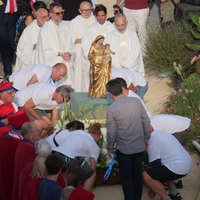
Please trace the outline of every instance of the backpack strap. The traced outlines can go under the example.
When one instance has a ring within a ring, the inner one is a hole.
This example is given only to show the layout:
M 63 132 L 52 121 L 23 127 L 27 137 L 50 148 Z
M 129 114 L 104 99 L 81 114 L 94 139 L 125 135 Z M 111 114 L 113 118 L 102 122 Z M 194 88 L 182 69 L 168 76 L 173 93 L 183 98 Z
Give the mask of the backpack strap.
M 56 135 L 62 131 L 62 129 L 57 132 L 56 133 L 53 138 L 53 141 L 56 147 L 60 146 L 59 145 L 56 141 L 55 139 Z

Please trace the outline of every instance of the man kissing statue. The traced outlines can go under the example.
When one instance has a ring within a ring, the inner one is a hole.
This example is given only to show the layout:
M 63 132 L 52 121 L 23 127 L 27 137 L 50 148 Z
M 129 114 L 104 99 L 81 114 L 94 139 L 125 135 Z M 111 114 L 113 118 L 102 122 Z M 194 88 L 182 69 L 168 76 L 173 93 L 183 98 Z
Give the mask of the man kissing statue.
M 111 74 L 111 53 L 113 54 L 115 53 L 110 50 L 110 45 L 106 44 L 106 45 L 103 44 L 104 40 L 104 36 L 100 35 L 98 35 L 95 40 L 92 44 L 89 51 L 88 58 L 90 62 L 90 80 L 89 91 L 88 96 L 92 98 L 106 98 L 106 86 L 105 88 L 106 83 L 110 80 Z

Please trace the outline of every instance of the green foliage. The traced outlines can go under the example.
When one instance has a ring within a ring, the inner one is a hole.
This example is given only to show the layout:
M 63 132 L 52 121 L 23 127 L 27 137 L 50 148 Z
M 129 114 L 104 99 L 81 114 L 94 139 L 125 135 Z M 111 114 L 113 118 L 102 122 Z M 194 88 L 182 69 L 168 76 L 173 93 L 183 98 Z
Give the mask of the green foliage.
M 64 109 L 62 110 L 59 109 L 58 122 L 58 127 L 60 130 L 65 128 L 65 126 L 67 123 L 72 121 L 76 119 L 73 112 L 71 110 L 69 106 L 65 101 L 64 103 Z
M 172 92 L 172 94 L 167 97 L 167 101 L 164 103 L 164 107 L 162 111 L 162 113 L 170 114 L 174 114 L 188 117 L 192 120 L 193 128 L 193 133 L 190 138 L 189 142 L 188 140 L 188 145 L 191 149 L 191 146 L 192 148 L 191 141 L 195 139 L 199 139 L 200 135 L 199 133 L 200 127 L 200 89 L 199 91 L 200 85 L 200 77 L 198 74 L 194 73 L 189 76 L 189 78 L 185 79 L 183 83 L 181 84 L 181 88 L 174 92 Z
M 172 94 L 167 97 L 167 100 L 164 106 L 163 112 L 166 113 L 172 114 L 176 114 L 188 117 L 192 119 L 199 118 L 200 116 L 200 89 L 199 91 L 200 85 L 200 79 L 199 75 L 195 74 L 193 74 L 181 84 L 181 88 L 174 92 L 172 92 Z
M 191 32 L 194 38 L 199 40 L 200 38 L 200 33 L 193 30 L 191 30 Z
M 72 111 L 69 105 L 69 103 L 68 105 L 66 101 L 63 105 L 64 105 L 64 109 L 63 110 L 59 110 L 58 121 L 58 127 L 59 129 L 63 129 L 67 123 L 75 120 L 78 120 L 75 115 Z M 85 111 L 85 107 L 83 106 L 81 106 L 81 111 L 80 109 L 81 117 L 81 118 L 83 122 L 84 123 L 88 125 L 90 125 L 90 120 L 87 119 L 87 115 Z
M 200 31 L 200 18 L 197 14 L 193 13 L 191 13 L 189 14 L 191 19 L 194 25 L 195 23 L 196 26 L 199 33 Z
M 173 62 L 179 62 L 184 59 L 187 55 L 191 54 L 191 51 L 185 46 L 186 42 L 189 43 L 193 43 L 194 39 L 190 33 L 188 29 L 189 25 L 184 21 L 180 22 L 172 23 L 163 28 L 157 27 L 152 27 L 148 35 L 148 40 L 146 46 L 146 50 L 145 63 L 146 67 L 149 67 L 149 69 L 154 70 L 158 72 L 165 71 L 173 71 Z
M 195 27 L 193 28 L 194 27 L 190 27 L 190 31 L 193 37 L 197 40 L 200 40 L 200 18 L 197 14 L 193 13 L 189 13 L 191 14 L 189 15 Z M 186 46 L 190 49 L 194 51 L 198 50 L 199 48 L 200 50 L 200 45 L 198 41 L 198 44 L 196 40 L 195 42 L 191 44 L 190 43 L 186 43 Z
M 194 51 L 198 51 L 196 50 L 200 49 L 200 45 L 196 44 L 194 44 L 192 45 L 187 43 L 186 46 L 188 48 Z
M 87 115 L 85 111 L 85 107 L 83 104 L 81 107 L 81 114 L 83 119 L 86 124 L 90 124 L 90 120 L 87 119 Z

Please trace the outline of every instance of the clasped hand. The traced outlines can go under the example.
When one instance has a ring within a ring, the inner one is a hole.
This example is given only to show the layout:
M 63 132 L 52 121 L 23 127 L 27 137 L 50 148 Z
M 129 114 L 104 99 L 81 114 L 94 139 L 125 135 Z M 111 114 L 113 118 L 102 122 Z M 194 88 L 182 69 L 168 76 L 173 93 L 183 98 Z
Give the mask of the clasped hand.
M 64 60 L 68 62 L 71 60 L 71 54 L 68 52 L 64 52 L 62 57 L 63 57 Z
M 71 59 L 71 53 L 67 52 L 63 53 L 64 55 L 63 54 L 64 61 L 65 59 L 68 63 Z

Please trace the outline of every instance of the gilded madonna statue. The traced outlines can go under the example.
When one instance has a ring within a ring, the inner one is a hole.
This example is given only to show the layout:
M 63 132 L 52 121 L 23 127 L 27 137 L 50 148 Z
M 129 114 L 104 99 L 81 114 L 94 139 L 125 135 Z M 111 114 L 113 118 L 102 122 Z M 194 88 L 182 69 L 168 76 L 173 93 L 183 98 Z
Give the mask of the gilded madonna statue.
M 104 36 L 100 35 L 98 35 L 95 40 L 92 44 L 89 51 L 88 58 L 90 62 L 90 80 L 89 91 L 88 96 L 92 98 L 105 98 L 106 96 L 106 86 L 105 88 L 106 83 L 110 80 L 111 76 L 111 53 L 114 54 L 110 49 L 110 45 L 109 44 L 103 45 L 104 40 Z

